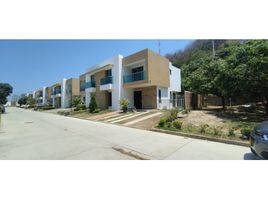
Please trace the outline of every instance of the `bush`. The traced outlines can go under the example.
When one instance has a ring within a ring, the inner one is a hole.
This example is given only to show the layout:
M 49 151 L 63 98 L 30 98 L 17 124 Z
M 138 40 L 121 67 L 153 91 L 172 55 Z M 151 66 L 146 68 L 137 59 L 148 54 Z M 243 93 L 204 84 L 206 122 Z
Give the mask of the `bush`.
M 158 124 L 158 127 L 162 127 L 160 128 L 164 127 L 167 121 L 166 118 L 161 118 Z
M 70 115 L 70 111 L 63 111 L 63 115 L 66 116 Z
M 249 139 L 250 133 L 252 132 L 252 128 L 248 127 L 243 127 L 241 130 L 242 137 L 248 139 Z
M 45 106 L 41 109 L 46 110 L 50 110 L 55 108 L 52 106 Z
M 81 104 L 82 104 L 81 96 L 77 95 L 73 97 L 71 101 L 71 107 L 76 107 Z
M 234 130 L 235 132 L 234 128 L 229 128 L 228 135 L 230 137 L 234 137 L 235 135 L 235 134 Z
M 177 117 L 179 110 L 177 109 L 174 109 L 170 110 L 170 113 L 167 119 L 168 122 L 172 122 L 177 119 Z
M 95 113 L 99 113 L 100 111 L 99 107 L 98 109 L 96 109 L 92 112 Z
M 95 97 L 95 95 L 92 95 L 91 98 L 89 105 L 89 112 L 92 113 L 96 112 L 97 109 L 98 111 L 98 107 Z
M 217 127 L 213 127 L 213 133 L 215 136 L 220 135 L 221 135 L 222 131 L 221 133 L 221 129 L 220 131 Z
M 83 104 L 79 104 L 75 107 L 79 110 L 86 110 L 86 106 Z
M 182 123 L 183 125 L 182 121 L 177 120 L 173 122 L 173 127 L 179 130 L 182 128 Z
M 205 134 L 207 132 L 207 128 L 210 126 L 207 124 L 202 124 L 200 127 L 199 132 L 203 134 Z

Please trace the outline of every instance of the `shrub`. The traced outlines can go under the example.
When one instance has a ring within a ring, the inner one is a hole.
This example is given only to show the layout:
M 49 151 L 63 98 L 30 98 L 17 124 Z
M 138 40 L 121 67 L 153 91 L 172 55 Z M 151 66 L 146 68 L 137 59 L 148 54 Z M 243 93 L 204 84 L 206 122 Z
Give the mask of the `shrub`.
M 96 103 L 95 95 L 92 95 L 91 98 L 89 105 L 89 111 L 90 113 L 94 113 L 98 108 L 97 101 Z
M 98 109 L 95 109 L 93 113 L 99 113 L 100 111 L 99 107 Z
M 55 108 L 52 106 L 45 106 L 41 109 L 46 110 L 50 110 Z
M 129 100 L 124 98 L 125 99 L 121 99 L 120 102 L 119 102 L 122 107 L 123 112 L 127 112 L 128 107 L 129 103 Z
M 250 133 L 252 132 L 252 128 L 250 127 L 243 127 L 241 130 L 242 137 L 248 139 L 249 139 Z
M 161 118 L 158 124 L 158 127 L 164 127 L 167 121 L 166 118 Z
M 76 107 L 80 104 L 82 104 L 81 96 L 77 95 L 73 97 L 71 101 L 71 107 Z
M 86 105 L 82 104 L 79 104 L 75 107 L 79 110 L 86 110 Z
M 174 109 L 170 110 L 170 113 L 167 119 L 168 122 L 172 122 L 177 119 L 177 117 L 179 110 L 177 109 Z
M 66 116 L 70 115 L 70 111 L 63 111 L 63 115 Z
M 235 135 L 235 134 L 234 130 L 235 132 L 234 128 L 229 128 L 228 135 L 230 137 L 234 137 Z
M 173 122 L 173 127 L 179 130 L 182 128 L 182 121 L 177 120 Z
M 203 134 L 205 134 L 207 130 L 207 128 L 210 126 L 207 124 L 202 124 L 199 129 L 199 132 Z
M 217 127 L 213 127 L 213 133 L 215 136 L 220 135 L 221 135 L 222 131 L 221 133 L 221 129 L 220 131 Z

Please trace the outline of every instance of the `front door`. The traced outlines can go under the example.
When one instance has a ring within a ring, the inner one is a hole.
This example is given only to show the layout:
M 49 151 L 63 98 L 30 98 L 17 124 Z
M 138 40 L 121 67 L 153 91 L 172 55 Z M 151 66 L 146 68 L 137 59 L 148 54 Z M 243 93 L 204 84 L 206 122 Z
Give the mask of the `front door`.
M 108 106 L 111 107 L 112 105 L 112 92 L 109 92 L 108 95 Z
M 142 91 L 134 91 L 134 105 L 136 109 L 142 109 Z

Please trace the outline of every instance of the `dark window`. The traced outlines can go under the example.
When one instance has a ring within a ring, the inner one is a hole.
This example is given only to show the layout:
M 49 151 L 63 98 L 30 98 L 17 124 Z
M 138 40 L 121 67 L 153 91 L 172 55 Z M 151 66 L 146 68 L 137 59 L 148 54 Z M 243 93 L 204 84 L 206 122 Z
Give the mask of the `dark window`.
M 132 73 L 135 73 L 143 71 L 143 66 L 139 66 L 141 67 L 134 68 L 132 69 Z
M 91 82 L 95 82 L 95 75 L 91 75 L 90 78 Z
M 112 75 L 112 70 L 110 69 L 108 70 L 106 70 L 105 73 L 105 77 L 111 77 Z
M 169 70 L 170 71 L 170 75 L 173 73 L 171 72 L 173 71 Z
M 83 97 L 83 101 L 85 104 L 86 100 L 86 97 Z
M 161 90 L 159 88 L 158 93 L 159 103 L 163 102 L 161 100 Z

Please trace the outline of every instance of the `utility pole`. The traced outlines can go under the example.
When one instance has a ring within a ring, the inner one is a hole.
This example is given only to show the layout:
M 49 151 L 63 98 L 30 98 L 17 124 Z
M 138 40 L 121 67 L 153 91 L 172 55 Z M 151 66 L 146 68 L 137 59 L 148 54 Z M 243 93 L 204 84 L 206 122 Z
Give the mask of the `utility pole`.
M 214 40 L 212 40 L 212 53 L 213 59 L 215 56 L 215 49 Z

